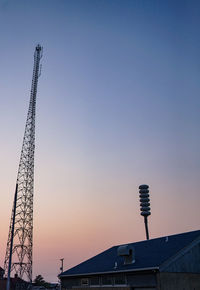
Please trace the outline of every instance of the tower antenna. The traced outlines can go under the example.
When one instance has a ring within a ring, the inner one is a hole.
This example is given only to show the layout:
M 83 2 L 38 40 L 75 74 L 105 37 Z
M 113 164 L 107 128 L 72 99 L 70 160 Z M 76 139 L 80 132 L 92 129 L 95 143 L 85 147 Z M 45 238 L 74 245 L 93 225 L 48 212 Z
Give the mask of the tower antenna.
M 29 105 L 22 148 L 18 170 L 14 200 L 9 230 L 5 259 L 4 264 L 5 274 L 7 277 L 7 290 L 10 290 L 10 275 L 12 271 L 20 278 L 32 282 L 32 267 L 33 225 L 33 202 L 34 180 L 34 161 L 35 139 L 35 118 L 36 100 L 37 88 L 40 66 L 40 62 L 42 55 L 42 47 L 38 44 L 35 49 L 33 73 Z

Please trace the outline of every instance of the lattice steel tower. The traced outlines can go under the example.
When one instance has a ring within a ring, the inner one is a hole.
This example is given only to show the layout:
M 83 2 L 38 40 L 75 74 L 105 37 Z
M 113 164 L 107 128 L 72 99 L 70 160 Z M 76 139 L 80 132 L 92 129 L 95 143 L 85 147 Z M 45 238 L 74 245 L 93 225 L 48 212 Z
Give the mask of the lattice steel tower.
M 17 177 L 15 194 L 9 230 L 8 240 L 7 245 L 4 265 L 5 273 L 8 282 L 7 289 L 9 289 L 10 277 L 10 273 L 16 274 L 22 279 L 32 282 L 32 267 L 33 225 L 33 200 L 34 178 L 34 160 L 35 138 L 35 113 L 36 103 L 37 85 L 40 72 L 40 60 L 42 56 L 42 47 L 38 44 L 35 49 L 33 74 L 29 106 L 25 129 Z

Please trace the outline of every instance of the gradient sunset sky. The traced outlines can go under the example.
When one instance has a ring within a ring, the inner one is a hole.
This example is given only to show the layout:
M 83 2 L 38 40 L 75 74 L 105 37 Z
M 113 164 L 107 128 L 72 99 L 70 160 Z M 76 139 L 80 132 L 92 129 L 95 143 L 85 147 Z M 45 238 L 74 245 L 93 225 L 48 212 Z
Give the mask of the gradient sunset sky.
M 32 0 L 0 0 L 0 130 L 1 134 L 0 151 L 0 218 L 1 222 L 0 239 L 0 266 L 3 267 L 5 253 L 19 159 L 29 100 L 35 44 L 40 43 L 44 48 L 42 63 L 42 74 L 39 80 L 37 100 L 35 170 L 33 279 L 39 273 L 48 281 L 57 281 L 60 264 L 59 258 L 64 258 L 64 270 L 114 245 L 137 241 L 145 239 L 143 219 L 140 215 L 138 192 L 138 185 L 145 183 L 150 186 L 152 214 L 149 219 L 150 238 L 199 229 L 200 213 L 200 65 L 200 1 L 190 0 Z

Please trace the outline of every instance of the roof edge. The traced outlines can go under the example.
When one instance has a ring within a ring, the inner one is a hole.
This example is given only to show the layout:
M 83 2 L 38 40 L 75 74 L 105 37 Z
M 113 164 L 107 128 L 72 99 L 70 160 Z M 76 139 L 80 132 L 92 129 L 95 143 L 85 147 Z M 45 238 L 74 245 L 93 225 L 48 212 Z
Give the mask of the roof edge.
M 93 275 L 108 274 L 116 273 L 131 272 L 146 271 L 150 270 L 148 271 L 155 270 L 159 270 L 159 267 L 156 266 L 156 267 L 139 268 L 135 269 L 124 270 L 114 271 L 98 272 L 90 273 L 74 274 L 75 275 L 71 274 L 67 275 L 68 274 L 62 274 L 62 272 L 59 276 L 58 274 L 59 279 L 61 277 L 71 277 L 84 276 L 88 275 L 87 276 Z
M 200 232 L 200 229 L 196 230 L 195 230 L 183 232 L 171 234 L 157 237 L 150 238 L 149 240 L 139 240 L 134 242 L 130 242 L 123 244 L 116 245 L 109 248 L 109 249 L 113 247 L 118 247 L 124 245 L 128 245 L 132 244 L 145 242 L 148 243 L 148 242 L 153 240 L 160 239 L 168 237 L 168 238 L 176 236 L 183 235 L 196 232 Z

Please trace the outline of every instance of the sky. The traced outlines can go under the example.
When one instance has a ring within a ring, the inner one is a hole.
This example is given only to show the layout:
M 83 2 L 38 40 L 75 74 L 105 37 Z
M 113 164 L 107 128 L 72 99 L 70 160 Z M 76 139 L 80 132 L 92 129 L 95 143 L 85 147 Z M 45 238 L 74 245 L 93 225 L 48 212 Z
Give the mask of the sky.
M 0 239 L 0 266 L 3 267 L 18 166 L 29 100 L 33 65 L 33 53 L 38 42 L 43 46 L 42 73 L 38 83 L 36 129 L 34 211 L 33 258 L 33 280 L 39 273 L 48 281 L 57 281 L 60 265 L 60 258 L 64 258 L 64 271 L 112 246 L 145 239 L 144 222 L 140 215 L 138 185 L 147 183 L 150 187 L 151 213 L 149 220 L 150 238 L 154 238 L 199 229 L 200 213 L 199 209 L 200 197 L 199 190 L 200 168 L 200 112 L 200 33 L 200 2 L 196 0 L 56 0 L 0 0 L 0 125 L 1 140 L 0 145 L 0 218 L 1 222 Z

